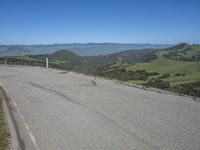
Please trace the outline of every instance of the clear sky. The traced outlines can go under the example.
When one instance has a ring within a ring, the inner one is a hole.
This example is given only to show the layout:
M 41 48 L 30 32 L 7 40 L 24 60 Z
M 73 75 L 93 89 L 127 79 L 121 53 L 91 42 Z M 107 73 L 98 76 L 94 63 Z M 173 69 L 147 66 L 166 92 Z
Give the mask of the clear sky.
M 0 44 L 40 44 L 63 43 L 73 43 L 104 42 L 136 43 L 148 43 L 173 44 L 181 42 L 196 43 L 200 43 L 200 0 L 0 0 Z

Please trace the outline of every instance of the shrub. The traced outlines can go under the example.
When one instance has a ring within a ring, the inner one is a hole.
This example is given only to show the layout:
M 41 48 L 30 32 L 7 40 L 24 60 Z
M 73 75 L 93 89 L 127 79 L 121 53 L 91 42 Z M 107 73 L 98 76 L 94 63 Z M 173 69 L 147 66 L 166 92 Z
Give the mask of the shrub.
M 187 83 L 179 85 L 172 87 L 172 91 L 173 90 L 177 92 L 193 96 L 197 96 L 200 97 L 200 81 L 198 81 L 191 83 Z
M 128 74 L 132 75 L 136 73 L 135 71 L 129 70 L 128 69 Z
M 146 72 L 146 70 L 136 70 L 136 73 L 142 73 Z
M 125 73 L 126 71 L 126 69 L 122 68 L 124 69 L 120 69 L 120 72 Z
M 138 80 L 144 80 L 144 81 L 148 79 L 148 78 L 149 77 L 144 74 L 137 74 L 135 76 L 137 81 Z
M 176 73 L 175 76 L 181 76 L 181 73 Z
M 148 76 L 160 75 L 159 74 L 158 72 L 148 72 L 148 74 L 147 72 Z
M 170 83 L 168 81 L 164 81 L 158 78 L 153 78 L 147 82 L 146 85 L 149 86 L 150 86 L 162 89 L 166 89 L 170 88 Z
M 169 78 L 170 77 L 170 73 L 165 73 L 167 74 L 163 74 L 160 78 Z

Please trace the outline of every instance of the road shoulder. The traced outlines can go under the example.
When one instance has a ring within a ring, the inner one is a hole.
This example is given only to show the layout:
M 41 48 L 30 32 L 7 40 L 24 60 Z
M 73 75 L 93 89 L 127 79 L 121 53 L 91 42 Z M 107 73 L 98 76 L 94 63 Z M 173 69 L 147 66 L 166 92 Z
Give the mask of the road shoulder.
M 12 113 L 13 113 L 12 110 L 13 108 L 11 103 L 11 99 L 9 95 L 9 93 L 6 89 L 4 85 L 0 83 L 0 97 L 2 100 L 3 108 L 5 115 L 6 122 L 7 122 L 10 133 L 10 142 L 8 148 L 11 150 L 21 150 L 20 141 L 19 143 L 18 135 L 16 129 L 15 123 L 14 121 L 14 117 Z

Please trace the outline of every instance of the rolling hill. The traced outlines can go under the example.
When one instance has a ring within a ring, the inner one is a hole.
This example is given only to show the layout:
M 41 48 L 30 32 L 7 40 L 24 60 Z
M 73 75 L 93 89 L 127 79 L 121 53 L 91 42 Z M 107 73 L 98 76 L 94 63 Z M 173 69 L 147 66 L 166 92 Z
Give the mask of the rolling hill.
M 124 80 L 128 80 L 130 82 L 138 84 L 143 84 L 147 83 L 150 79 L 154 78 L 158 78 L 164 81 L 166 81 L 170 82 L 171 86 L 174 86 L 186 83 L 197 82 L 195 81 L 200 81 L 200 56 L 200 45 L 191 45 L 184 43 L 182 43 L 177 45 L 170 48 L 152 51 L 151 51 L 149 56 L 153 56 L 152 59 L 147 62 L 143 61 L 139 62 L 121 61 L 116 62 L 111 65 L 104 66 L 104 67 L 100 69 L 100 75 L 106 76 L 112 78 L 116 78 L 121 79 L 121 76 L 125 76 Z M 143 58 L 147 57 L 145 56 L 147 55 L 143 55 L 146 57 L 141 57 Z M 133 76 L 136 74 L 137 76 L 138 77 Z M 128 76 L 125 75 L 128 74 Z
M 95 71 L 102 67 L 106 65 L 112 64 L 118 61 L 126 61 L 130 63 L 141 62 L 149 62 L 155 59 L 156 59 L 156 55 L 152 53 L 153 51 L 154 53 L 155 49 L 135 50 L 123 51 L 124 52 L 115 53 L 107 55 L 91 56 L 80 56 L 70 51 L 71 50 L 62 49 L 51 54 L 41 55 L 35 55 L 29 56 L 30 58 L 37 59 L 41 61 L 43 60 L 44 61 L 46 57 L 48 57 L 50 61 L 56 64 L 62 63 L 62 65 L 70 66 L 75 68 L 84 68 L 80 70 L 84 70 L 84 73 L 87 73 L 89 69 L 90 70 L 89 73 L 95 73 Z M 74 71 L 78 71 L 77 69 Z M 71 69 L 74 70 L 73 68 Z
M 159 58 L 154 61 L 150 63 L 139 63 L 134 65 L 130 65 L 125 68 L 128 70 L 145 70 L 148 72 L 157 72 L 161 75 L 163 75 L 169 73 L 170 75 L 170 77 L 162 80 L 168 81 L 170 82 L 172 86 L 177 85 L 183 83 L 187 83 L 200 80 L 200 61 L 194 62 L 188 62 L 173 60 L 168 59 L 164 58 Z M 175 74 L 186 74 L 183 76 L 178 76 Z
M 81 56 L 90 56 L 105 55 L 122 51 L 128 50 L 147 49 L 157 49 L 166 48 L 172 45 L 170 45 L 164 44 L 166 45 L 152 44 L 137 44 L 115 43 L 89 43 L 85 44 L 77 43 L 73 43 L 71 44 L 62 44 L 42 45 L 0 45 L 0 51 L 5 51 L 10 48 L 13 47 L 18 47 L 18 48 L 30 50 L 32 53 L 30 54 L 50 54 L 55 52 L 58 50 L 63 49 L 67 49 Z M 15 53 L 11 55 L 14 56 Z
M 0 55 L 1 57 L 8 56 L 20 56 L 33 54 L 33 52 L 24 48 L 16 46 L 13 46 L 6 49 L 7 50 L 0 51 Z
M 158 57 L 162 57 L 161 56 L 165 58 L 176 60 L 187 61 L 199 61 L 200 59 L 200 45 L 195 44 L 191 45 L 190 45 L 186 43 L 183 43 L 179 44 L 175 46 L 169 48 L 163 49 L 157 52 L 156 54 Z

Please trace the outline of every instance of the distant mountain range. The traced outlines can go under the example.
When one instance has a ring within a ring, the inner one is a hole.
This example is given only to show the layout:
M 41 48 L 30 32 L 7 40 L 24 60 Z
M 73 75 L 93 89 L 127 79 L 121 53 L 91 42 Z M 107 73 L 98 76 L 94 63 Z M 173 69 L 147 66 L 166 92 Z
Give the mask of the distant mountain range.
M 1 57 L 8 56 L 20 56 L 34 54 L 33 52 L 22 47 L 15 46 L 11 46 L 6 49 L 1 51 L 0 50 L 0 55 Z
M 46 54 L 50 54 L 58 50 L 63 49 L 67 49 L 81 56 L 90 56 L 105 55 L 122 51 L 130 50 L 149 49 L 161 49 L 166 48 L 171 46 L 173 45 L 161 44 L 133 44 L 113 43 L 89 43 L 85 44 L 77 43 L 74 43 L 70 44 L 62 44 L 42 45 L 0 45 L 0 56 L 20 56 L 27 55 Z

